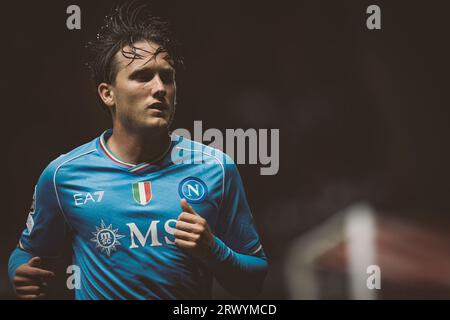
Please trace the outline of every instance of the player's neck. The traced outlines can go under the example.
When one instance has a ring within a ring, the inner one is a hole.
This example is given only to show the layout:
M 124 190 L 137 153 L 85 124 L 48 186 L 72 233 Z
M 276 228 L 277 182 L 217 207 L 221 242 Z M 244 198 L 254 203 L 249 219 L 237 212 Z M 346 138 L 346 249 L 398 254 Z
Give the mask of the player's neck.
M 153 162 L 160 159 L 167 151 L 171 143 L 171 139 L 167 130 L 162 130 L 159 132 L 152 132 L 145 134 L 134 132 L 130 132 L 119 127 L 115 127 L 111 136 L 106 142 L 107 146 L 113 154 L 123 161 L 128 163 L 135 164 L 146 162 Z

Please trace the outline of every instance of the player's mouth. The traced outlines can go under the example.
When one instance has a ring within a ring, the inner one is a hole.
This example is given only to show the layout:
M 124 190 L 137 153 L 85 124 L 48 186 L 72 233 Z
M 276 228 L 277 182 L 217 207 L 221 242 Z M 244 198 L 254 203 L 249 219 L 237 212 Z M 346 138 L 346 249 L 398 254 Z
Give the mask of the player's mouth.
M 159 102 L 155 102 L 148 106 L 149 109 L 154 109 L 164 111 L 168 110 L 169 108 L 165 103 Z
M 169 111 L 169 107 L 167 104 L 160 102 L 155 102 L 148 106 L 147 109 L 149 109 L 155 112 L 155 114 L 162 114 Z

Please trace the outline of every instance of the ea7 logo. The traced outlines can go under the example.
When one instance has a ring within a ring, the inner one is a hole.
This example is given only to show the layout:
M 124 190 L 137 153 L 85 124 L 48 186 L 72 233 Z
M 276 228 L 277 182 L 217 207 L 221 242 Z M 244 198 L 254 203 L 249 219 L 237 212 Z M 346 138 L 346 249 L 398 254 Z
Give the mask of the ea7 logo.
M 97 191 L 92 193 L 82 193 L 74 194 L 74 202 L 76 206 L 81 206 L 86 204 L 89 202 L 95 203 L 97 202 L 101 202 L 104 194 L 104 191 Z

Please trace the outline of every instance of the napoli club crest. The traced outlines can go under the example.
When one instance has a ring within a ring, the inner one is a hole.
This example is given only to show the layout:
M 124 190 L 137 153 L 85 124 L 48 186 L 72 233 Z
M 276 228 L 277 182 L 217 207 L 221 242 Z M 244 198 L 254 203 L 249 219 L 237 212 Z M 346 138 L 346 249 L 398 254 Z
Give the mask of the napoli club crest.
M 207 197 L 208 191 L 206 184 L 200 179 L 195 177 L 189 177 L 184 179 L 183 179 L 179 185 L 179 194 L 181 198 L 185 198 L 189 203 L 200 203 Z
M 148 204 L 152 198 L 152 195 L 151 184 L 148 180 L 147 182 L 143 182 L 133 183 L 132 186 L 132 192 L 134 200 L 139 204 L 143 206 Z

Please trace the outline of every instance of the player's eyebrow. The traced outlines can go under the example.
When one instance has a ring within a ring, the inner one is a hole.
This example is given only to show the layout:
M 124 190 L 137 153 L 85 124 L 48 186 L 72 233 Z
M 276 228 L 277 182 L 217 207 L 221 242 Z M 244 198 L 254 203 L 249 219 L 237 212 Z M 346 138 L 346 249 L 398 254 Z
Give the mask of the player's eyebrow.
M 153 72 L 170 73 L 171 75 L 175 75 L 175 70 L 171 67 L 158 67 L 156 68 L 148 66 L 144 66 L 133 71 L 129 76 L 131 78 L 132 78 L 143 73 L 149 72 Z

